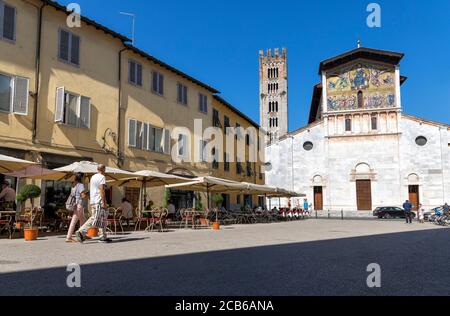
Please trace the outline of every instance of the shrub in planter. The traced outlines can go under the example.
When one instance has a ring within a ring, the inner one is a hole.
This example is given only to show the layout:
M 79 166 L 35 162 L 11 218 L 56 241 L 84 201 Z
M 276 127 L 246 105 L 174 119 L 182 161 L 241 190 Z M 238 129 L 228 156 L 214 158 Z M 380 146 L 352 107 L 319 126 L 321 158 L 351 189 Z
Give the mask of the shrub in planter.
M 34 199 L 40 196 L 41 194 L 41 188 L 35 185 L 25 185 L 20 191 L 16 198 L 19 202 L 23 203 L 27 201 L 29 198 L 32 206 L 32 211 L 34 208 Z M 24 229 L 24 234 L 25 240 L 35 240 L 37 239 L 38 229 L 33 226 L 34 217 L 31 213 L 30 224 L 29 222 L 29 227 Z

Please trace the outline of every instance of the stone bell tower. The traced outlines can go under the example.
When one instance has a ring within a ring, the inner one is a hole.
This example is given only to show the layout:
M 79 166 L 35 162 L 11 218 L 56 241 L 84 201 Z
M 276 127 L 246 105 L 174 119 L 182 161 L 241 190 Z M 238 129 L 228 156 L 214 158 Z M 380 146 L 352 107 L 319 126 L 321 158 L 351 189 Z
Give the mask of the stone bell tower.
M 288 74 L 287 67 L 287 50 L 283 47 L 281 55 L 278 48 L 274 48 L 273 54 L 270 48 L 265 55 L 262 49 L 259 54 L 260 98 L 260 124 L 267 134 L 266 143 L 270 143 L 275 141 L 288 132 L 288 89 L 287 78 Z

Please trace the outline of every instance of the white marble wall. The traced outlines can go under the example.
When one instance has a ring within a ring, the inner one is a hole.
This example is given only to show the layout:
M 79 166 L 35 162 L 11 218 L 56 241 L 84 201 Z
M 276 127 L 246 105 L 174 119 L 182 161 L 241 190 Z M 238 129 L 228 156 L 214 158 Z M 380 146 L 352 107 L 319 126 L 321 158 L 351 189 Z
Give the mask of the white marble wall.
M 266 158 L 272 165 L 272 170 L 266 174 L 266 184 L 292 189 L 292 149 L 294 156 L 294 190 L 307 194 L 308 202 L 313 203 L 313 194 L 314 178 L 317 185 L 324 187 L 324 208 L 333 210 L 356 211 L 356 185 L 352 172 L 358 164 L 364 163 L 369 165 L 372 170 L 370 175 L 361 175 L 372 178 L 372 200 L 373 208 L 385 205 L 401 205 L 408 197 L 408 184 L 420 184 L 420 201 L 427 209 L 441 204 L 446 200 L 450 202 L 450 135 L 448 128 L 426 123 L 422 123 L 404 116 L 400 121 L 400 134 L 359 135 L 340 137 L 326 137 L 324 122 L 294 134 L 293 148 L 292 139 L 288 138 L 266 148 Z M 429 140 L 425 147 L 416 146 L 415 140 L 417 136 L 424 136 Z M 304 151 L 303 146 L 305 141 L 311 141 L 314 145 L 313 151 Z M 419 183 L 410 183 L 409 175 L 415 173 L 419 176 Z M 278 206 L 278 199 L 272 199 L 271 206 Z M 282 199 L 281 205 L 286 207 L 287 201 Z M 390 132 L 397 131 L 397 127 L 393 127 Z

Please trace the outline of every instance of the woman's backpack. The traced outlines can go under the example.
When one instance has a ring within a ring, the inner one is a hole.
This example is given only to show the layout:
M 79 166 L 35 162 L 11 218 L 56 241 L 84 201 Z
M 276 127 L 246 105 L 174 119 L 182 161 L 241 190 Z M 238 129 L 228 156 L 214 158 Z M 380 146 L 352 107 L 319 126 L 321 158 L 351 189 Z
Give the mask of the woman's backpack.
M 66 210 L 70 212 L 71 212 L 75 211 L 77 207 L 76 198 L 76 194 L 78 187 L 78 183 L 75 188 L 75 190 L 72 190 L 72 191 L 68 198 L 66 202 Z

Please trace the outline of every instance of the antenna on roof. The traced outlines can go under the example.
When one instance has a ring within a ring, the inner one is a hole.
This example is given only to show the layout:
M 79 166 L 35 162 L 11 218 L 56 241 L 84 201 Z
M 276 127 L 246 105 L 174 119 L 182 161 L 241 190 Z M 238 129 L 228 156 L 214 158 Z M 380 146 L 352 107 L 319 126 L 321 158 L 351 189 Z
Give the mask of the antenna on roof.
M 357 47 L 360 48 L 361 46 L 361 41 L 360 34 L 358 34 L 358 36 Z
M 124 12 L 119 12 L 120 14 L 132 17 L 132 44 L 134 47 L 135 37 L 135 16 L 136 18 L 135 14 Z

